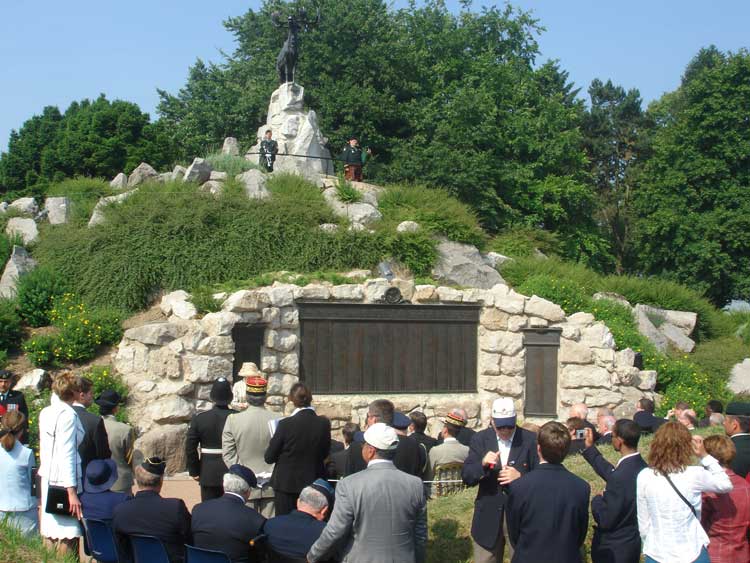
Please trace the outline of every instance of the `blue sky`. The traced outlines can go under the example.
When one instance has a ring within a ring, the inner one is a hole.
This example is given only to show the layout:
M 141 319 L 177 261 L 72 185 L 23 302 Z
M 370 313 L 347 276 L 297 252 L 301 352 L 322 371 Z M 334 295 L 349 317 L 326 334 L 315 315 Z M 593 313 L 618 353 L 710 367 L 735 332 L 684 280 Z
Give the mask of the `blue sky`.
M 233 39 L 221 25 L 224 19 L 258 7 L 260 0 L 222 0 L 214 3 L 203 0 L 69 0 L 0 0 L 0 150 L 6 149 L 9 133 L 47 105 L 58 105 L 63 111 L 72 101 L 105 93 L 109 98 L 131 100 L 154 117 L 158 98 L 156 87 L 174 92 L 184 84 L 189 65 L 198 57 L 218 62 L 221 50 L 232 51 Z M 511 4 L 534 12 L 547 30 L 539 39 L 543 59 L 558 59 L 584 93 L 592 78 L 611 79 L 627 88 L 638 87 L 646 103 L 675 88 L 687 63 L 700 47 L 715 44 L 724 51 L 750 46 L 750 2 L 743 0 L 632 0 L 626 3 L 603 0 L 516 0 Z M 447 0 L 448 7 L 455 9 L 459 2 Z

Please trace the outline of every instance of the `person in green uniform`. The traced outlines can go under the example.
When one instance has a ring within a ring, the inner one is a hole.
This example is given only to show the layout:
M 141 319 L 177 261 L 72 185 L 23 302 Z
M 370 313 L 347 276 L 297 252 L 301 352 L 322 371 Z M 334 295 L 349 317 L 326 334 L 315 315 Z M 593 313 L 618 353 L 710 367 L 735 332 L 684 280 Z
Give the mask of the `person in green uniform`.
M 261 169 L 266 172 L 273 172 L 273 167 L 278 151 L 278 142 L 272 139 L 272 130 L 268 129 L 265 133 L 265 138 L 261 140 L 259 153 L 259 162 Z
M 369 147 L 364 153 L 359 146 L 358 140 L 355 136 L 351 136 L 348 143 L 339 156 L 339 160 L 344 163 L 344 175 L 346 180 L 351 181 L 362 181 L 362 167 L 366 160 L 367 156 L 371 154 Z

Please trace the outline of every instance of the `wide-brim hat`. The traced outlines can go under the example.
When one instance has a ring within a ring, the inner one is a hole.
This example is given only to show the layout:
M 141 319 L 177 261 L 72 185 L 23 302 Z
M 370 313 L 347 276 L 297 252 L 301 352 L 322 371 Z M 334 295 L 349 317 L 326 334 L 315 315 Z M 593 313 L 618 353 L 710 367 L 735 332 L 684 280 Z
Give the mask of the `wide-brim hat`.
M 213 382 L 209 397 L 210 401 L 217 405 L 222 406 L 230 405 L 233 399 L 232 386 L 226 378 L 222 377 Z
M 111 459 L 96 459 L 89 462 L 87 466 L 83 483 L 84 491 L 88 493 L 97 493 L 109 490 L 117 480 L 118 476 L 116 463 Z
M 113 408 L 123 403 L 124 402 L 122 398 L 118 392 L 114 390 L 105 390 L 94 401 L 98 406 L 108 408 Z
M 492 417 L 495 427 L 511 426 L 515 426 L 517 421 L 515 406 L 513 399 L 508 397 L 503 397 L 495 400 L 492 405 Z

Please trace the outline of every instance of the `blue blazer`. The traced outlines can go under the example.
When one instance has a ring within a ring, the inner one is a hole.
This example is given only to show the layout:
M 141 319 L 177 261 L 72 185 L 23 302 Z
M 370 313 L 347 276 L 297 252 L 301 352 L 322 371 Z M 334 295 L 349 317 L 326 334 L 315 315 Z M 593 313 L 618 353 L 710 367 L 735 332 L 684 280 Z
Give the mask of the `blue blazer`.
M 267 521 L 264 528 L 269 546 L 277 553 L 287 557 L 304 559 L 312 546 L 317 541 L 326 525 L 325 521 L 319 521 L 308 514 L 295 510 L 288 514 L 275 517 Z
M 106 491 L 99 493 L 91 493 L 85 492 L 81 494 L 80 499 L 84 518 L 102 520 L 108 521 L 112 519 L 114 508 L 121 503 L 131 498 L 131 495 L 121 492 Z
M 241 497 L 230 494 L 225 494 L 221 497 L 203 502 L 195 506 L 192 513 L 192 533 L 194 545 L 200 548 L 221 551 L 227 555 L 233 563 L 244 563 L 258 560 L 251 552 L 249 541 L 260 534 L 266 519 L 253 509 L 245 505 Z
M 469 486 L 478 486 L 471 531 L 472 538 L 481 546 L 489 550 L 493 548 L 498 538 L 502 525 L 507 495 L 505 489 L 498 484 L 497 479 L 501 468 L 498 464 L 493 470 L 483 467 L 482 460 L 488 451 L 498 452 L 497 436 L 494 428 L 490 427 L 474 434 L 471 440 L 469 453 L 462 470 L 463 481 Z M 508 464 L 524 474 L 534 469 L 538 463 L 536 444 L 536 434 L 517 426 L 511 445 Z
M 510 484 L 507 508 L 507 523 L 510 540 L 515 550 L 511 563 L 549 562 L 562 563 L 582 563 L 581 548 L 588 532 L 588 510 L 590 487 L 586 481 L 574 475 L 560 464 L 540 464 L 532 471 Z
M 591 503 L 592 514 L 596 523 L 592 544 L 591 554 L 593 563 L 636 563 L 640 562 L 641 542 L 638 527 L 636 504 L 636 482 L 638 474 L 648 465 L 639 454 L 623 460 L 616 468 L 606 460 L 595 446 L 583 450 L 582 455 L 602 479 L 606 480 L 606 489 L 603 494 L 595 496 Z

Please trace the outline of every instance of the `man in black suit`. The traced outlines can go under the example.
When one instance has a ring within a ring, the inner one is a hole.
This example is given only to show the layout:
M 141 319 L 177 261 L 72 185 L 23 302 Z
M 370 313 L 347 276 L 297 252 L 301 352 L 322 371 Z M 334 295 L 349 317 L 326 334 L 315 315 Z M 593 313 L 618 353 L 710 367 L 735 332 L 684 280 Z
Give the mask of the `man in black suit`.
M 590 487 L 585 481 L 569 472 L 562 464 L 569 447 L 570 437 L 568 429 L 560 422 L 552 421 L 543 425 L 538 433 L 537 448 L 539 463 L 535 469 L 510 484 L 507 506 L 508 533 L 514 548 L 512 563 L 533 562 L 582 563 L 581 547 L 586 539 L 588 524 L 588 506 Z
M 28 427 L 29 413 L 24 394 L 20 391 L 11 389 L 14 377 L 12 372 L 5 370 L 0 370 L 0 408 L 0 414 L 13 410 L 19 410 L 24 416 L 24 430 L 19 439 L 24 444 L 28 444 Z
M 428 455 L 431 448 L 438 444 L 438 440 L 425 434 L 427 423 L 427 418 L 423 412 L 415 411 L 409 414 L 410 423 L 409 428 L 411 432 L 410 436 L 424 447 Z
M 667 420 L 654 416 L 655 405 L 652 400 L 644 397 L 638 400 L 636 404 L 636 412 L 633 417 L 634 422 L 640 427 L 642 433 L 651 433 L 656 431 Z
M 231 466 L 226 474 L 222 477 L 224 493 L 221 497 L 205 501 L 195 506 L 192 513 L 192 526 L 193 545 L 200 548 L 224 552 L 233 563 L 250 563 L 258 559 L 252 552 L 250 541 L 260 535 L 266 519 L 253 509 L 245 505 L 249 498 L 252 489 L 257 486 L 257 479 L 252 470 L 236 463 Z
M 596 445 L 612 445 L 613 431 L 616 421 L 615 417 L 611 415 L 600 415 L 597 420 L 598 424 L 598 430 L 600 435 L 599 439 L 595 441 Z
M 513 398 L 499 398 L 494 401 L 492 407 L 492 419 L 490 427 L 475 434 L 471 442 L 469 453 L 462 470 L 463 481 L 469 486 L 478 486 L 471 531 L 475 563 L 502 563 L 506 539 L 503 532 L 507 494 L 507 485 L 537 466 L 538 460 L 535 434 L 516 426 L 516 414 Z
M 606 490 L 592 499 L 591 510 L 596 523 L 592 544 L 591 555 L 593 563 L 636 563 L 640 562 L 641 542 L 638 527 L 636 504 L 636 484 L 638 473 L 647 466 L 637 449 L 641 432 L 639 426 L 633 421 L 622 419 L 615 422 L 612 433 L 612 445 L 621 456 L 616 466 L 612 466 L 595 447 L 592 433 L 587 430 L 585 438 L 586 449 L 582 452 L 583 457 L 606 483 Z
M 396 432 L 399 440 L 399 444 L 404 443 L 401 449 L 400 457 L 397 449 L 397 458 L 393 460 L 397 468 L 412 475 L 420 477 L 423 476 L 427 466 L 427 451 L 424 445 L 411 436 L 406 435 L 412 420 L 401 412 L 394 412 L 392 427 Z M 415 451 L 415 455 L 410 452 L 411 448 Z
M 340 479 L 346 475 L 346 469 L 348 450 L 353 442 L 355 435 L 359 430 L 359 426 L 352 422 L 347 422 L 342 429 L 342 434 L 344 442 L 344 446 L 341 450 L 331 452 L 327 465 L 327 472 L 330 479 Z
M 588 419 L 589 407 L 584 403 L 578 403 L 572 405 L 569 409 L 569 418 L 580 418 L 583 422 L 584 427 L 591 429 L 597 441 L 601 437 L 597 429 Z
M 705 413 L 705 417 L 698 421 L 697 427 L 707 427 L 711 426 L 711 414 L 719 414 L 723 415 L 724 411 L 723 404 L 721 401 L 715 400 L 709 400 L 704 408 Z
M 325 460 L 329 455 L 331 439 L 331 425 L 327 418 L 317 416 L 312 406 L 312 392 L 302 383 L 295 383 L 290 390 L 289 399 L 294 405 L 295 409 L 291 416 L 280 420 L 264 455 L 265 463 L 275 464 L 271 479 L 271 485 L 274 489 L 276 515 L 287 514 L 295 509 L 298 497 L 302 489 L 317 479 L 326 477 Z
M 223 495 L 222 480 L 227 468 L 222 458 L 222 434 L 227 417 L 237 411 L 229 409 L 228 405 L 232 402 L 233 396 L 231 384 L 224 378 L 220 378 L 211 385 L 210 400 L 215 404 L 211 409 L 194 415 L 188 427 L 185 443 L 187 468 L 190 476 L 200 483 L 202 501 L 218 498 Z
M 151 535 L 161 540 L 166 549 L 171 563 L 182 563 L 184 559 L 184 544 L 191 544 L 191 517 L 183 500 L 171 498 L 162 498 L 160 495 L 166 463 L 156 456 L 147 459 L 134 470 L 138 491 L 133 498 L 120 504 L 114 509 L 112 525 L 118 542 L 119 549 L 126 561 L 133 561 L 130 543 L 127 536 L 132 535 Z
M 735 473 L 744 479 L 750 470 L 750 403 L 731 402 L 727 406 L 724 422 L 725 433 L 730 437 L 736 448 L 736 455 L 730 466 Z
M 89 462 L 95 459 L 111 459 L 111 452 L 103 418 L 86 410 L 94 402 L 93 389 L 93 381 L 80 375 L 77 379 L 77 396 L 72 406 L 80 420 L 85 432 L 84 437 L 79 447 L 79 455 L 81 459 L 81 469 L 84 476 Z

